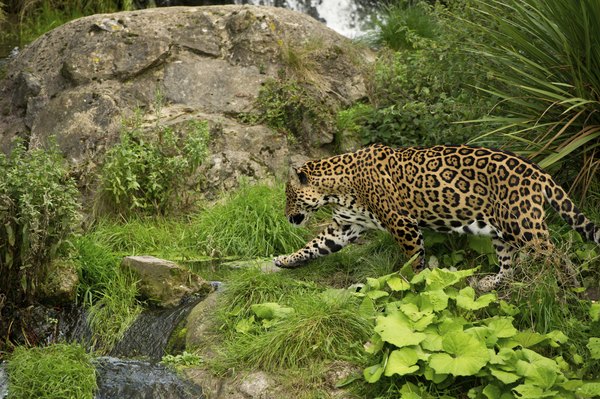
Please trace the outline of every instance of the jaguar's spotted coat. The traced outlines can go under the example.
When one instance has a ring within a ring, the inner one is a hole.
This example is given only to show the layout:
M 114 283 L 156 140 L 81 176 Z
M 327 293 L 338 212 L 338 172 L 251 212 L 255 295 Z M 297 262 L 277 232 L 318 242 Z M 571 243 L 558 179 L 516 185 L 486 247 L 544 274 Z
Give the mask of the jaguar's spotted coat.
M 419 254 L 414 266 L 418 270 L 424 267 L 424 251 L 421 227 L 443 232 L 453 231 L 491 236 L 500 264 L 499 274 L 480 280 L 479 289 L 488 290 L 496 287 L 503 277 L 511 274 L 511 259 L 518 248 L 534 241 L 549 245 L 549 235 L 544 219 L 544 198 L 577 231 L 585 238 L 600 244 L 600 230 L 578 210 L 562 188 L 555 183 L 551 177 L 532 162 L 507 152 L 478 147 L 462 146 L 437 146 L 429 148 L 412 147 L 396 149 L 381 145 L 374 145 L 356 152 L 308 162 L 294 172 L 286 187 L 286 215 L 291 223 L 303 224 L 311 213 L 326 204 L 334 204 L 333 221 L 324 231 L 297 252 L 275 258 L 275 265 L 286 268 L 297 267 L 309 260 L 335 252 L 357 239 L 367 229 L 380 229 L 389 231 L 408 256 Z

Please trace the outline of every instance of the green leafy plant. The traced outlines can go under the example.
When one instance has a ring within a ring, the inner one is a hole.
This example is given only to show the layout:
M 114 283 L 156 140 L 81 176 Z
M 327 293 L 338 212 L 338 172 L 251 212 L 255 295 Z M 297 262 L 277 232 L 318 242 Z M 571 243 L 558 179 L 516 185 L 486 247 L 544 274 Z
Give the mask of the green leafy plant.
M 207 156 L 209 132 L 207 122 L 190 121 L 178 130 L 172 127 L 158 126 L 149 132 L 144 132 L 141 122 L 141 116 L 137 114 L 126 131 L 122 133 L 120 143 L 108 150 L 100 175 L 100 189 L 102 202 L 109 202 L 103 208 L 114 210 L 121 214 L 137 213 L 164 214 L 182 204 L 183 198 L 181 194 L 187 181 Z
M 334 124 L 334 117 L 325 100 L 312 84 L 289 78 L 279 78 L 277 79 L 268 79 L 260 90 L 256 101 L 258 113 L 257 121 L 264 122 L 272 128 L 286 133 L 289 139 L 296 140 L 303 138 L 310 132 L 306 129 L 317 129 L 328 131 Z
M 598 114 L 600 85 L 600 79 L 597 72 L 600 67 L 600 8 L 595 0 L 570 1 L 512 0 L 490 2 L 478 1 L 479 16 L 477 25 L 490 40 L 473 45 L 473 50 L 486 60 L 486 70 L 493 79 L 481 87 L 488 93 L 498 98 L 498 102 L 503 104 L 501 110 L 485 120 L 500 124 L 500 128 L 487 134 L 496 138 L 500 132 L 515 146 L 521 143 L 525 144 L 524 153 L 539 161 L 540 166 L 557 168 L 566 163 L 574 166 L 577 175 L 573 183 L 585 195 L 600 167 L 598 147 L 600 143 L 600 118 Z
M 374 334 L 366 347 L 368 353 L 378 355 L 380 361 L 364 370 L 364 378 L 372 384 L 385 377 L 415 377 L 424 384 L 429 384 L 441 390 L 459 384 L 469 391 L 469 398 L 505 399 L 512 398 L 564 398 L 591 397 L 600 394 L 600 384 L 573 378 L 575 373 L 561 356 L 551 358 L 543 355 L 544 347 L 561 348 L 568 342 L 567 336 L 558 330 L 543 334 L 527 331 L 518 331 L 513 324 L 513 318 L 505 313 L 519 311 L 500 301 L 494 293 L 478 296 L 470 286 L 460 288 L 460 283 L 474 273 L 474 269 L 452 272 L 442 269 L 428 269 L 413 277 L 405 277 L 400 273 L 394 273 L 375 279 L 368 279 L 366 287 L 361 293 L 364 298 L 360 307 L 362 314 L 375 316 Z M 478 312 L 498 305 L 497 315 L 491 317 L 478 318 Z M 401 391 L 418 393 L 423 390 L 405 379 Z
M 172 367 L 176 369 L 182 369 L 186 367 L 198 366 L 203 364 L 203 359 L 199 356 L 195 354 L 184 351 L 183 353 L 175 355 L 170 355 L 170 354 L 163 356 L 160 363 L 167 366 Z
M 92 363 L 90 355 L 86 353 L 85 349 L 78 345 L 57 344 L 49 346 L 33 348 L 17 347 L 10 357 L 7 366 L 9 381 L 10 398 L 23 399 L 38 398 L 42 399 L 87 398 L 92 399 L 97 386 L 95 368 Z
M 368 80 L 369 95 L 367 103 L 354 105 L 338 114 L 338 127 L 344 136 L 358 137 L 363 143 L 379 142 L 391 145 L 403 146 L 412 145 L 423 146 L 439 144 L 457 144 L 466 142 L 479 135 L 482 129 L 491 127 L 458 123 L 464 121 L 479 118 L 487 113 L 494 101 L 478 93 L 473 85 L 484 82 L 487 78 L 476 64 L 473 54 L 465 51 L 465 41 L 477 32 L 466 24 L 455 30 L 455 17 L 446 8 L 417 5 L 408 8 L 435 26 L 435 35 L 420 36 L 400 51 L 381 51 Z M 391 6 L 396 16 L 403 18 L 403 6 Z M 467 16 L 467 11 L 457 8 L 453 11 Z M 404 37 L 400 33 L 392 37 L 397 39 Z
M 58 149 L 54 146 L 47 150 L 39 149 L 27 151 L 22 143 L 18 143 L 9 156 L 0 153 L 0 236 L 0 291 L 6 293 L 9 301 L 20 303 L 24 300 L 32 301 L 41 279 L 46 278 L 46 267 L 64 248 L 65 244 L 74 231 L 79 209 L 78 194 L 75 183 L 70 176 Z
M 405 0 L 401 1 L 387 2 L 381 6 L 381 9 L 374 19 L 373 23 L 377 29 L 368 37 L 368 41 L 378 46 L 384 45 L 396 51 L 404 49 L 412 49 L 420 46 L 419 41 L 423 39 L 432 39 L 436 37 L 437 33 L 437 19 L 432 14 L 431 7 L 424 1 Z

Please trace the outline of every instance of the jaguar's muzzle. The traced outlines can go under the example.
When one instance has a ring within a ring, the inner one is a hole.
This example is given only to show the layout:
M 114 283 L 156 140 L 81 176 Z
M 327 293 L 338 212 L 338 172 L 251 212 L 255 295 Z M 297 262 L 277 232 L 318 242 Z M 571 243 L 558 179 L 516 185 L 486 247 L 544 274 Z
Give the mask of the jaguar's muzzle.
M 301 225 L 302 223 L 305 219 L 305 215 L 303 214 L 294 214 L 287 217 L 290 223 L 297 225 Z

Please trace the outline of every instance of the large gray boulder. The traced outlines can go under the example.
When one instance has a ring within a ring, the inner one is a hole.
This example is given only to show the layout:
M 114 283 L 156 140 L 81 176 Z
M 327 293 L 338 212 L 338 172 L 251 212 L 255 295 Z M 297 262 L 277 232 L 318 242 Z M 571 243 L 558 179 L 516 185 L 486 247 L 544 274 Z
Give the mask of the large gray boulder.
M 44 35 L 22 50 L 17 57 L 8 63 L 5 78 L 0 81 L 0 148 L 6 151 L 17 137 L 22 137 L 34 147 L 45 143 L 51 135 L 56 135 L 58 144 L 77 172 L 93 174 L 107 148 L 117 141 L 124 117 L 130 119 L 135 109 L 142 109 L 147 126 L 154 125 L 158 110 L 160 124 L 179 124 L 191 119 L 206 119 L 212 126 L 211 157 L 202 171 L 207 189 L 223 190 L 235 186 L 242 175 L 259 180 L 285 169 L 291 155 L 332 142 L 332 132 L 324 125 L 306 126 L 304 146 L 292 148 L 286 135 L 262 125 L 241 124 L 238 116 L 254 109 L 258 92 L 266 80 L 295 67 L 306 72 L 301 79 L 316 81 L 328 107 L 343 107 L 367 95 L 362 67 L 373 58 L 368 50 L 356 47 L 348 40 L 309 16 L 281 8 L 231 5 L 225 6 L 163 8 L 90 16 L 70 22 Z M 163 98 L 163 107 L 154 107 L 158 91 Z

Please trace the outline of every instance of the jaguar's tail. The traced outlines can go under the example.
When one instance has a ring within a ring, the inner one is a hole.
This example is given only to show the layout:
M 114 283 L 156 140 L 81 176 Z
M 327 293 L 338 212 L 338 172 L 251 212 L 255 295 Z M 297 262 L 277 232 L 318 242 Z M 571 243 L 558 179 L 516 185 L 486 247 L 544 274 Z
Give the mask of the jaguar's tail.
M 571 227 L 589 241 L 595 242 L 600 245 L 600 228 L 587 218 L 575 205 L 564 190 L 551 179 L 549 178 L 545 186 L 544 193 L 547 200 L 550 204 Z

